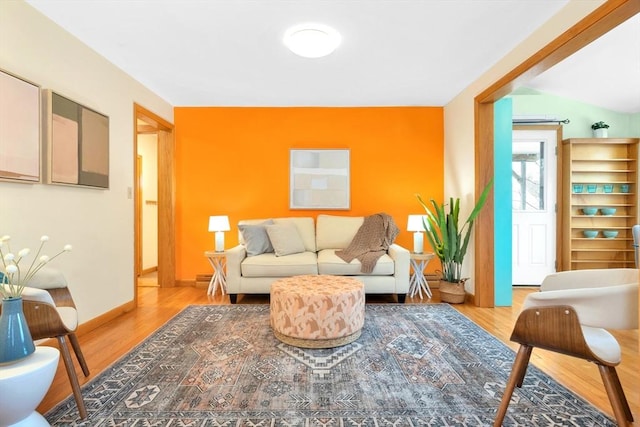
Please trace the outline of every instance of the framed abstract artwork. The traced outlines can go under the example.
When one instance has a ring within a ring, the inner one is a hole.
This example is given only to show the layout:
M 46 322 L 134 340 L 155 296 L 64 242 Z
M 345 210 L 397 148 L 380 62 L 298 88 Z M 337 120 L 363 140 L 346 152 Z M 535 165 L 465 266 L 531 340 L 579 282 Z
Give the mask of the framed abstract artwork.
M 41 91 L 39 86 L 35 84 L 4 71 L 0 70 L 0 180 L 30 183 L 37 183 L 41 181 Z
M 350 208 L 350 150 L 346 149 L 290 149 L 290 209 L 319 209 L 346 210 Z
M 46 176 L 48 184 L 77 185 L 98 188 L 109 188 L 109 118 L 106 116 L 54 92 L 48 89 L 45 93 L 47 117 L 46 137 L 47 141 L 46 160 Z

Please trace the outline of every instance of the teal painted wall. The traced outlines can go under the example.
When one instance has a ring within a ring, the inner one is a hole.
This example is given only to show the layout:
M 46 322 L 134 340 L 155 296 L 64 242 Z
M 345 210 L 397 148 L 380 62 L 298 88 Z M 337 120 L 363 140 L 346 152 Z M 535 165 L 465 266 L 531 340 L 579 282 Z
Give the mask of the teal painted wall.
M 512 300 L 512 170 L 512 99 L 504 98 L 494 104 L 494 219 L 495 223 L 494 232 L 494 259 L 495 277 L 494 302 L 496 306 L 512 306 Z
M 513 102 L 513 112 L 514 116 L 525 115 L 552 115 L 559 119 L 569 119 L 570 123 L 563 126 L 563 138 L 583 138 L 592 137 L 591 124 L 598 121 L 603 121 L 611 126 L 608 130 L 608 138 L 615 138 L 640 137 L 640 113 L 633 114 L 616 112 L 567 98 L 532 90 L 520 89 L 510 96 Z

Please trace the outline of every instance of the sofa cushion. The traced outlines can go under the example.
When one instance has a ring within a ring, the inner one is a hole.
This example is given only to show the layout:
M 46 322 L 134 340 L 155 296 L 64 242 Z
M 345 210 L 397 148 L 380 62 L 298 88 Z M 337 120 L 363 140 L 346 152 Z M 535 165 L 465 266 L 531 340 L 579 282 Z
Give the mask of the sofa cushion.
M 295 224 L 291 222 L 280 222 L 276 224 L 264 226 L 268 235 L 274 250 L 276 256 L 283 256 L 305 252 L 305 246 Z
M 247 252 L 247 256 L 255 256 L 263 253 L 274 252 L 271 242 L 265 228 L 266 225 L 269 225 L 274 223 L 271 219 L 258 224 L 239 224 L 238 226 L 241 233 L 243 242 Z
M 358 230 L 365 220 L 363 216 L 356 217 L 325 215 L 318 215 L 316 235 L 316 243 L 318 251 L 325 249 L 344 249 L 350 244 Z
M 393 275 L 395 270 L 395 265 L 393 260 L 390 256 L 386 254 L 379 258 L 371 273 L 361 273 L 361 264 L 359 260 L 355 259 L 347 263 L 336 255 L 334 249 L 325 249 L 318 252 L 318 270 L 319 274 L 349 276 L 370 275 L 374 276 L 379 275 Z
M 244 259 L 241 265 L 241 273 L 243 277 L 285 277 L 297 275 L 318 274 L 317 261 L 316 252 L 306 252 L 278 257 L 273 253 L 267 253 Z
M 239 225 L 244 224 L 250 224 L 255 225 L 260 224 L 266 221 L 273 221 L 274 224 L 292 222 L 295 224 L 298 229 L 299 234 L 304 244 L 306 251 L 316 252 L 315 229 L 314 219 L 311 217 L 282 217 L 284 218 L 262 219 L 252 219 L 242 220 L 238 222 Z M 244 241 L 242 237 L 242 233 L 239 230 L 239 243 L 244 244 Z
M 313 217 L 285 217 L 281 218 L 273 218 L 275 224 L 286 223 L 294 223 L 298 230 L 299 234 L 302 239 L 306 251 L 315 252 L 317 251 L 315 236 L 315 225 Z

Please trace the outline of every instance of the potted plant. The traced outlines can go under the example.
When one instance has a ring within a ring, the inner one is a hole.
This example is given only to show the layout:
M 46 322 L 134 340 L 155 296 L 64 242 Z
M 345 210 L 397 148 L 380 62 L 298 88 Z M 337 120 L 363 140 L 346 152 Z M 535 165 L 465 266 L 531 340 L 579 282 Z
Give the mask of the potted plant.
M 450 198 L 447 213 L 445 209 L 447 205 L 438 203 L 434 200 L 430 199 L 431 208 L 417 195 L 418 200 L 425 210 L 426 214 L 425 227 L 428 240 L 436 255 L 440 260 L 442 267 L 442 279 L 440 283 L 440 294 L 442 302 L 455 303 L 464 303 L 465 295 L 464 284 L 467 278 L 462 278 L 462 266 L 472 231 L 474 222 L 485 203 L 489 192 L 492 186 L 492 178 L 484 189 L 471 213 L 464 223 L 460 224 L 459 214 L 460 210 L 460 198 Z
M 596 138 L 606 138 L 608 133 L 607 129 L 609 128 L 609 125 L 602 121 L 598 121 L 600 122 L 592 123 L 591 127 L 593 131 L 593 136 Z
M 22 304 L 22 293 L 34 275 L 52 260 L 61 254 L 72 249 L 71 245 L 65 245 L 63 249 L 52 257 L 42 254 L 43 245 L 50 239 L 46 235 L 41 237 L 39 248 L 28 268 L 23 269 L 20 264 L 31 252 L 28 248 L 24 248 L 16 253 L 12 252 L 10 246 L 10 236 L 0 236 L 0 296 L 1 300 L 0 311 L 0 365 L 15 362 L 33 353 L 36 349 L 23 313 Z

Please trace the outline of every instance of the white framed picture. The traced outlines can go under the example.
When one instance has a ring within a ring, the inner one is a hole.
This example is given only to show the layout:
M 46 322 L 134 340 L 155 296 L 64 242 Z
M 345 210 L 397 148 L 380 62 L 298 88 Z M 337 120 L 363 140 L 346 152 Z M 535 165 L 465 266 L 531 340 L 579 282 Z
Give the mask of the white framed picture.
M 44 94 L 47 120 L 46 135 L 46 182 L 52 184 L 81 186 L 102 189 L 109 189 L 109 117 L 78 103 L 51 90 L 45 90 Z
M 41 183 L 41 103 L 40 86 L 0 69 L 0 180 L 30 183 Z
M 290 149 L 290 209 L 312 209 L 345 210 L 350 209 L 350 150 L 346 149 Z

